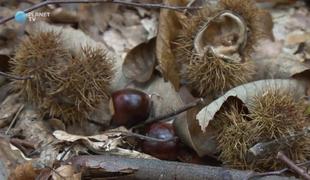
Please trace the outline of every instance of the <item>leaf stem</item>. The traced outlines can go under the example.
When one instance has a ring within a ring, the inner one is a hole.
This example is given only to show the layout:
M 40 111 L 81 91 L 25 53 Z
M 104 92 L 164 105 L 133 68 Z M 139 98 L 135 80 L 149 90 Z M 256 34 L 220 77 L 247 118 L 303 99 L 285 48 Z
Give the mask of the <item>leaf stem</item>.
M 200 98 L 188 104 L 187 104 L 179 109 L 168 113 L 166 114 L 161 115 L 153 118 L 141 124 L 139 124 L 136 126 L 132 127 L 132 129 L 135 129 L 146 125 L 155 122 L 162 121 L 162 120 L 170 118 L 177 115 L 190 109 L 199 105 L 203 104 L 204 102 L 203 98 Z

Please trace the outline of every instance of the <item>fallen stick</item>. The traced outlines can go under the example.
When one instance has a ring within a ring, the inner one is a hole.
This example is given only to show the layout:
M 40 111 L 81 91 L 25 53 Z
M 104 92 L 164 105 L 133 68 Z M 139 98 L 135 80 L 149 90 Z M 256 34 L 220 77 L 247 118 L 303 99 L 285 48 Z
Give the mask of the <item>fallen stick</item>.
M 310 174 L 308 174 L 306 170 L 302 168 L 297 166 L 294 162 L 287 157 L 284 153 L 280 151 L 279 153 L 278 151 L 277 158 L 283 162 L 292 170 L 297 173 L 301 177 L 306 180 L 310 180 Z
M 96 155 L 89 155 L 81 156 L 73 157 L 64 163 L 72 164 L 76 169 L 82 171 L 82 179 L 103 178 L 132 179 L 165 180 L 165 179 L 184 180 L 208 179 L 217 180 L 240 180 L 245 179 L 253 172 L 249 171 L 242 171 L 218 167 L 207 166 L 184 163 L 158 160 L 129 158 L 120 156 L 102 155 L 94 156 Z M 296 178 L 290 177 L 280 176 L 266 176 L 257 179 L 274 180 L 291 180 Z

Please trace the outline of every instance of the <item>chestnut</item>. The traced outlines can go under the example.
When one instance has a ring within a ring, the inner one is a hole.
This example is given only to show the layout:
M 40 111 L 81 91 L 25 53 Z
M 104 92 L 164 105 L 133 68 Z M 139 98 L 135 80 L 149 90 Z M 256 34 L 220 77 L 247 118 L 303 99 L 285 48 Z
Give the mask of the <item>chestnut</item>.
M 112 93 L 112 96 L 110 100 L 110 107 L 112 114 L 112 122 L 111 120 L 112 125 L 120 126 L 122 125 L 128 127 L 130 127 L 139 123 L 146 120 L 149 116 L 151 109 L 151 100 L 148 94 L 145 93 L 139 90 L 126 88 L 126 89 L 119 90 Z
M 168 140 L 163 142 L 156 141 L 144 140 L 142 146 L 142 151 L 147 154 L 149 154 L 157 158 L 164 160 L 176 160 L 177 158 L 178 149 L 179 141 L 178 143 L 178 138 L 176 138 L 174 129 L 172 125 L 167 123 L 159 122 L 160 123 L 155 123 L 149 126 L 146 130 L 146 134 L 147 136 L 159 139 Z

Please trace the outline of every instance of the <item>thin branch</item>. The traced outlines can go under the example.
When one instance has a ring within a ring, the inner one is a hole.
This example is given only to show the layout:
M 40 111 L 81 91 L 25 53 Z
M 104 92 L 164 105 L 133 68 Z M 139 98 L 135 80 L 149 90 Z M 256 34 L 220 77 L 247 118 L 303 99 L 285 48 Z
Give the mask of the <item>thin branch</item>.
M 201 98 L 199 99 L 198 99 L 188 104 L 187 104 L 179 109 L 172 112 L 155 117 L 143 123 L 133 127 L 133 129 L 141 127 L 146 125 L 152 123 L 164 120 L 165 119 L 171 118 L 190 109 L 199 105 L 203 104 L 204 102 L 205 101 Z
M 11 128 L 12 128 L 16 121 L 19 115 L 24 108 L 24 105 L 21 105 L 14 117 L 9 126 L 5 133 L 5 135 L 8 135 L 9 132 Z
M 69 152 L 73 147 L 75 143 L 73 142 L 64 152 L 61 157 L 59 161 L 62 162 L 64 158 Z
M 303 131 L 297 133 L 289 136 L 284 137 L 274 140 L 268 142 L 258 143 L 256 144 L 248 150 L 248 154 L 251 158 L 251 156 L 256 157 L 263 157 L 270 152 L 275 151 L 273 150 L 278 149 L 289 142 L 294 140 L 298 138 L 306 135 L 310 133 L 310 127 L 306 127 Z
M 167 139 L 163 139 L 155 138 L 147 136 L 142 135 L 137 133 L 122 131 L 116 131 L 113 130 L 105 132 L 105 134 L 114 133 L 119 133 L 124 136 L 131 137 L 135 137 L 140 139 L 143 140 L 153 141 L 158 142 L 165 142 L 175 140 L 175 138 Z
M 186 9 L 201 9 L 201 7 L 185 7 L 162 4 L 146 3 L 127 2 L 120 0 L 48 0 L 34 5 L 31 7 L 27 9 L 23 10 L 23 12 L 28 13 L 32 11 L 51 4 L 65 4 L 84 3 L 109 3 L 118 4 L 122 5 L 139 7 L 150 8 L 157 8 L 155 9 L 163 8 L 178 11 L 182 11 Z M 0 25 L 5 23 L 13 19 L 14 19 L 14 15 L 11 15 L 11 16 L 4 18 L 0 20 Z
M 53 168 L 41 162 L 37 162 L 39 163 L 44 166 L 44 167 L 49 169 L 56 174 L 63 180 L 66 180 L 66 178 L 60 174 L 58 173 L 60 172 L 58 172 Z
M 32 79 L 34 77 L 30 76 L 26 77 L 21 77 L 13 75 L 0 71 L 0 76 L 3 76 L 9 78 L 9 79 L 22 80 Z
M 51 141 L 47 143 L 46 144 L 39 147 L 28 154 L 28 157 L 30 157 L 36 154 L 37 153 L 38 153 L 42 150 L 47 148 L 49 146 L 55 144 L 53 141 Z
M 282 152 L 280 150 L 277 155 L 277 159 L 281 160 L 283 162 L 291 169 L 303 178 L 303 179 L 310 180 L 310 176 L 306 171 L 305 169 L 299 167 L 291 160 Z
M 255 172 L 249 175 L 246 179 L 247 180 L 249 180 L 253 178 L 268 176 L 273 176 L 278 175 L 276 176 L 283 174 L 285 172 L 291 170 L 288 168 L 283 168 L 283 169 L 275 171 L 266 172 L 262 173 L 255 173 Z M 297 164 L 297 166 L 306 166 L 310 165 L 310 161 L 308 161 L 301 163 Z

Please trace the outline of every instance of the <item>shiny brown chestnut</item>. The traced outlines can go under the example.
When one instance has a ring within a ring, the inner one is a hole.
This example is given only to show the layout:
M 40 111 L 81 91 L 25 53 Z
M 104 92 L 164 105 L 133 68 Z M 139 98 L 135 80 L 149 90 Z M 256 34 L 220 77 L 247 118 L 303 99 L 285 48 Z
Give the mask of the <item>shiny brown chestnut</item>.
M 157 138 L 157 139 L 168 140 L 163 142 L 146 140 L 143 142 L 142 149 L 143 152 L 151 155 L 157 158 L 164 160 L 176 160 L 177 158 L 179 142 L 178 143 L 178 138 L 176 138 L 174 129 L 172 125 L 167 123 L 159 122 L 160 123 L 155 123 L 149 126 L 146 130 L 146 135 L 150 137 Z
M 110 108 L 113 115 L 112 116 L 112 125 L 120 126 L 122 125 L 128 127 L 130 127 L 146 120 L 149 116 L 151 109 L 151 100 L 148 94 L 145 93 L 139 90 L 126 88 L 126 89 L 119 90 L 112 93 L 112 96 L 110 100 Z

